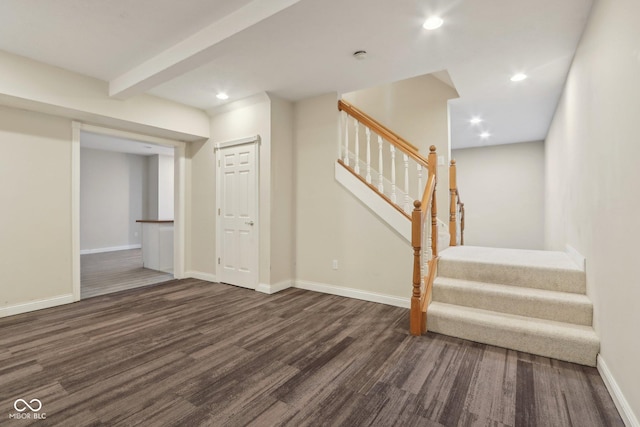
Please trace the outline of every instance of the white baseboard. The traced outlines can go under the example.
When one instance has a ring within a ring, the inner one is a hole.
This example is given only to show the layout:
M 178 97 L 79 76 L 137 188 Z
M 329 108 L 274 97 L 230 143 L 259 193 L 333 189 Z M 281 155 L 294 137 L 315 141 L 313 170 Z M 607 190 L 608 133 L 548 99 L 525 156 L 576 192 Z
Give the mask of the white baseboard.
M 73 294 L 68 294 L 55 297 L 23 303 L 4 307 L 0 307 L 0 318 L 24 313 L 44 309 L 66 304 L 73 303 L 74 299 Z
M 576 250 L 576 249 L 569 245 L 565 245 L 565 251 L 567 254 L 572 260 L 575 263 L 584 271 L 586 271 L 586 258 Z
M 217 275 L 208 273 L 193 271 L 188 271 L 184 273 L 184 278 L 193 278 L 206 281 L 211 282 L 217 283 L 218 281 L 216 276 Z
M 597 368 L 606 386 L 623 421 L 627 427 L 640 427 L 640 423 L 623 394 L 601 355 L 597 355 Z
M 99 248 L 95 249 L 85 249 L 80 251 L 81 256 L 82 255 L 100 253 L 119 251 L 124 250 L 137 249 L 141 249 L 141 244 L 136 244 L 132 245 L 128 245 L 112 247 Z
M 406 308 L 410 308 L 410 298 L 404 298 L 383 294 L 345 287 L 341 287 L 327 284 L 307 281 L 295 281 L 295 287 L 297 288 L 335 295 L 373 302 L 385 304 L 398 307 Z
M 261 292 L 267 294 L 273 294 L 292 287 L 294 286 L 293 280 L 286 280 L 271 285 L 267 284 L 260 283 L 256 289 L 256 291 Z

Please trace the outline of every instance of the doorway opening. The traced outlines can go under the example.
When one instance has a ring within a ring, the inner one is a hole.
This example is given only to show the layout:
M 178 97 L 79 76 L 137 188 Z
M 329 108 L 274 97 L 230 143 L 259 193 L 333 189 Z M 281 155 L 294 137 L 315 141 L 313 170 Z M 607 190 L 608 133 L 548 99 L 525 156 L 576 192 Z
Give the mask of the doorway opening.
M 74 296 L 76 300 L 157 284 L 182 276 L 183 238 L 180 212 L 184 209 L 182 196 L 183 170 L 180 166 L 184 158 L 184 145 L 180 142 L 74 123 L 74 164 L 77 168 L 74 178 L 74 193 L 76 218 L 74 218 L 74 257 L 78 263 L 74 266 Z M 176 228 L 176 219 L 180 222 Z

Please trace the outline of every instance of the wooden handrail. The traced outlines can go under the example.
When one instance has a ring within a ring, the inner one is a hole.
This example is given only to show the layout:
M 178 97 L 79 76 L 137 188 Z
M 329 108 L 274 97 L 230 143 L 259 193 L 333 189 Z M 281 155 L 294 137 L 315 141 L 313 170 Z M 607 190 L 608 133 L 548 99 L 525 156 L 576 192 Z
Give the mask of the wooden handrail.
M 344 111 L 350 116 L 354 117 L 360 123 L 371 129 L 375 133 L 381 136 L 390 143 L 424 167 L 428 167 L 428 160 L 420 154 L 418 148 L 395 133 L 381 124 L 365 113 L 343 100 L 338 100 L 338 108 L 340 111 Z
M 430 200 L 434 191 L 436 183 L 435 175 L 429 175 L 429 176 L 421 202 L 421 208 L 423 215 L 426 213 L 426 209 L 429 205 Z

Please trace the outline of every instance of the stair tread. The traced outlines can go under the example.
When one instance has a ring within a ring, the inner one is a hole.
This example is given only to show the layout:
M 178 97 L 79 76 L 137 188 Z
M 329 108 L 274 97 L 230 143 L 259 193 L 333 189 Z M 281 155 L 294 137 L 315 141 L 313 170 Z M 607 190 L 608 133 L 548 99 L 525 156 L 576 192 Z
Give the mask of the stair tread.
M 473 322 L 480 323 L 487 325 L 495 325 L 501 329 L 520 330 L 526 331 L 532 333 L 541 334 L 558 338 L 576 338 L 584 340 L 593 341 L 594 344 L 599 343 L 599 339 L 596 334 L 592 326 L 580 325 L 523 316 L 480 309 L 476 308 L 438 302 L 434 301 L 429 306 L 427 314 L 450 314 L 462 319 L 469 320 L 473 319 Z
M 590 299 L 584 294 L 543 289 L 529 287 L 490 283 L 437 276 L 434 282 L 434 287 L 441 286 L 449 288 L 453 288 L 464 289 L 473 292 L 480 292 L 484 293 L 540 300 L 550 300 L 583 305 L 592 305 Z
M 469 262 L 535 268 L 557 270 L 566 270 L 578 272 L 584 272 L 581 268 L 573 262 L 571 258 L 564 252 L 516 249 L 494 248 L 469 246 L 464 245 L 451 247 L 443 251 L 440 255 L 441 260 L 450 261 Z

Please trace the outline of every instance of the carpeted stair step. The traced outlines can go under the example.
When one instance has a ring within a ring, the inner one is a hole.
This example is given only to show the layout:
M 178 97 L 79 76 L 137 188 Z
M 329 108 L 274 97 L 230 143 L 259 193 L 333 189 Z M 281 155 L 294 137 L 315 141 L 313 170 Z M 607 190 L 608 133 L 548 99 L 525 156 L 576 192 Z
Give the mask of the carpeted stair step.
M 490 248 L 467 246 L 458 246 L 449 248 L 441 253 L 438 265 L 438 276 L 471 281 L 527 287 L 545 290 L 583 294 L 586 292 L 586 282 L 584 272 L 563 252 Z
M 427 327 L 429 331 L 469 340 L 539 355 L 590 366 L 596 366 L 596 357 L 599 351 L 599 340 L 592 327 L 558 322 L 484 310 L 439 302 L 432 302 L 428 308 Z
M 434 282 L 433 289 L 433 301 L 499 312 L 569 323 L 591 326 L 593 309 L 592 304 L 587 296 L 574 293 L 560 292 L 506 285 L 494 284 L 455 279 L 444 277 L 437 277 Z

